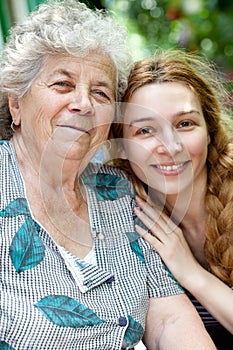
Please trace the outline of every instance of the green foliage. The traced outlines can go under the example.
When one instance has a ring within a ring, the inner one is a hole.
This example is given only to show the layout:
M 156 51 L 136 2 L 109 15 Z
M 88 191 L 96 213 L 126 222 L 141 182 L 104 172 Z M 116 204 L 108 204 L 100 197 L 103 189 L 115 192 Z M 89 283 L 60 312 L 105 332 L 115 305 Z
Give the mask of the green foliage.
M 81 2 L 85 3 L 88 7 L 93 8 L 103 9 L 103 5 L 101 0 L 78 0 Z
M 134 53 L 136 58 L 144 57 L 155 50 L 156 47 L 169 48 L 185 48 L 190 51 L 198 52 L 205 55 L 212 60 L 224 71 L 233 71 L 233 2 L 229 0 L 197 0 L 193 1 L 181 0 L 119 0 L 115 1 L 109 0 L 102 1 L 106 7 L 114 10 L 121 21 L 128 26 Z

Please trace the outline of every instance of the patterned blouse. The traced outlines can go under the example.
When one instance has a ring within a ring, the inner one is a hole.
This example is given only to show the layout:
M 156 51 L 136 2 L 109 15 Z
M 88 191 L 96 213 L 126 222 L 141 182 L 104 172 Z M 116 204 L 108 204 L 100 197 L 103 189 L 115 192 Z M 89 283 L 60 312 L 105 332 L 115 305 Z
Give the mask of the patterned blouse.
M 103 350 L 132 349 L 142 338 L 149 298 L 183 293 L 183 290 L 172 277 L 155 251 L 135 233 L 133 212 L 134 196 L 132 185 L 125 174 L 119 170 L 91 164 L 82 176 L 82 180 L 86 188 L 88 201 L 90 221 L 94 244 L 91 259 L 81 260 L 59 247 L 45 230 L 32 216 L 26 196 L 24 183 L 18 166 L 14 149 L 10 141 L 0 141 L 0 245 L 1 249 L 0 276 L 0 349 L 16 350 L 88 350 L 99 349 Z

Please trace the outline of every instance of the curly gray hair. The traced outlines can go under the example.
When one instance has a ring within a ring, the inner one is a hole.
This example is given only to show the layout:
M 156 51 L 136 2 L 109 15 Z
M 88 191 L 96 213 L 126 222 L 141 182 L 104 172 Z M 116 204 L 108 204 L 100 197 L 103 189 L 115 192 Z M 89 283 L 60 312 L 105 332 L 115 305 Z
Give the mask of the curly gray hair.
M 117 71 L 117 80 L 116 84 L 117 94 L 116 99 L 120 101 L 127 85 L 128 76 L 132 66 L 132 59 L 129 48 L 128 41 L 128 36 L 126 28 L 120 25 L 114 17 L 113 13 L 109 11 L 88 8 L 85 4 L 74 0 L 50 0 L 45 4 L 40 5 L 37 11 L 31 13 L 22 23 L 17 25 L 12 28 L 7 42 L 2 52 L 0 67 L 1 86 L 0 91 L 0 139 L 9 139 L 12 135 L 12 131 L 10 127 L 12 120 L 8 107 L 8 103 L 7 94 L 12 94 L 19 98 L 23 96 L 30 88 L 33 81 L 39 72 L 42 66 L 44 56 L 50 54 L 67 54 L 80 57 L 87 55 L 91 50 L 97 50 L 107 55 L 112 59 Z

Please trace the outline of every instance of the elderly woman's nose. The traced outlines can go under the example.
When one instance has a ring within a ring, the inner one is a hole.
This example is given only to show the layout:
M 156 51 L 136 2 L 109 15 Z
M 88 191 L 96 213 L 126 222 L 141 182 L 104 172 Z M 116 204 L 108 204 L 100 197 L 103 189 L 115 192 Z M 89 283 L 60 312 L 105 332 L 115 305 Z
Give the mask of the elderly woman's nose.
M 92 100 L 90 95 L 88 91 L 84 89 L 76 89 L 73 93 L 72 100 L 70 101 L 69 106 L 70 111 L 77 112 L 81 114 L 83 114 L 92 115 L 94 111 Z

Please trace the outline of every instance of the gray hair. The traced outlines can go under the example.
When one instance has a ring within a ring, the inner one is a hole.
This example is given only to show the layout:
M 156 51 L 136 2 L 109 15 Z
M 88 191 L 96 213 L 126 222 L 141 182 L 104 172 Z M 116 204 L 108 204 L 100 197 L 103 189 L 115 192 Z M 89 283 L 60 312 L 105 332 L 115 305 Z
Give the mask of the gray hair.
M 114 17 L 113 13 L 109 11 L 88 8 L 85 4 L 74 0 L 50 0 L 45 4 L 40 5 L 37 11 L 31 13 L 22 23 L 17 25 L 12 28 L 7 42 L 2 52 L 0 66 L 1 87 L 0 90 L 0 139 L 4 138 L 8 139 L 13 135 L 10 126 L 12 119 L 8 107 L 7 94 L 12 94 L 19 98 L 23 96 L 30 88 L 35 78 L 39 73 L 43 63 L 43 59 L 46 55 L 53 54 L 61 54 L 82 57 L 86 55 L 92 50 L 96 50 L 109 56 L 116 68 L 117 74 L 117 80 L 116 84 L 117 94 L 116 99 L 120 101 L 127 86 L 128 76 L 132 66 L 132 58 L 129 50 L 128 39 L 128 34 L 126 28 L 120 25 Z

